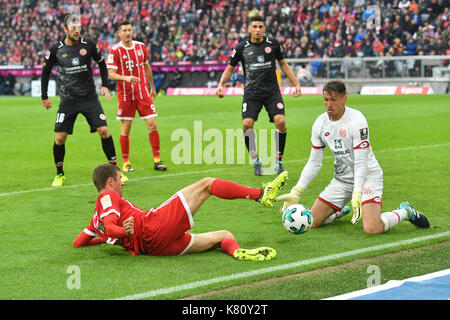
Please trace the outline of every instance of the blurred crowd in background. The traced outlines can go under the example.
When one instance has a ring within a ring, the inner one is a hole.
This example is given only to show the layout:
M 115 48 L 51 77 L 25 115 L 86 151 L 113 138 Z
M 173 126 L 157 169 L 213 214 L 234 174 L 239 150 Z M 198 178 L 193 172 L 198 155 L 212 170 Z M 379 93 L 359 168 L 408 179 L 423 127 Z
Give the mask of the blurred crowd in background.
M 247 27 L 250 16 L 261 15 L 265 18 L 267 35 L 278 39 L 282 44 L 285 58 L 358 57 L 366 57 L 404 55 L 448 55 L 450 45 L 449 0 L 402 0 L 398 1 L 322 0 L 300 0 L 296 1 L 278 0 L 162 0 L 68 0 L 64 1 L 48 0 L 1 0 L 0 13 L 0 65 L 23 65 L 26 69 L 41 65 L 43 56 L 51 45 L 64 37 L 62 23 L 64 15 L 74 6 L 79 10 L 82 20 L 82 34 L 95 40 L 105 56 L 113 44 L 119 41 L 116 32 L 117 24 L 124 19 L 133 22 L 135 39 L 142 41 L 148 46 L 152 61 L 174 62 L 183 61 L 199 62 L 207 60 L 227 61 L 230 50 L 240 41 L 248 36 Z M 376 23 L 374 5 L 381 10 L 381 20 Z M 368 19 L 376 25 L 372 28 L 367 28 Z

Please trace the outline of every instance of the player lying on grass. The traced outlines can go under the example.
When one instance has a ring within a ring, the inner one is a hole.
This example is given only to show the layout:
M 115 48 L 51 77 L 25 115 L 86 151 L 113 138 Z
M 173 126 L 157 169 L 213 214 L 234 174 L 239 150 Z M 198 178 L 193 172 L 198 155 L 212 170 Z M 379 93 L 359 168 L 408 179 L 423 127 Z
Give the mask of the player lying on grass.
M 312 180 L 316 177 L 322 166 L 322 162 L 325 146 L 330 149 L 334 157 L 334 177 L 329 184 L 317 198 L 311 209 L 313 216 L 313 227 L 318 227 L 344 215 L 351 210 L 345 210 L 345 204 L 351 200 L 353 211 L 352 223 L 356 224 L 362 216 L 364 233 L 377 234 L 385 232 L 395 226 L 402 220 L 407 220 L 417 227 L 422 228 L 429 228 L 429 223 L 426 217 L 415 209 L 407 202 L 402 202 L 397 210 L 381 213 L 382 204 L 383 172 L 373 153 L 369 139 L 369 128 L 365 117 L 361 112 L 346 106 L 347 98 L 345 85 L 340 81 L 329 81 L 323 88 L 324 103 L 326 112 L 320 115 L 313 125 L 311 141 L 312 147 L 309 159 L 302 171 L 298 182 L 291 190 L 289 194 L 281 195 L 276 199 L 283 202 L 282 211 L 290 205 L 299 202 L 304 191 Z
M 262 247 L 255 249 L 242 249 L 231 232 L 225 230 L 196 234 L 186 232 L 194 226 L 193 216 L 210 195 L 225 199 L 253 199 L 267 207 L 272 206 L 280 189 L 284 186 L 287 176 L 287 171 L 283 172 L 271 182 L 261 188 L 252 188 L 229 181 L 208 177 L 180 190 L 158 207 L 150 210 L 143 210 L 137 207 L 122 197 L 122 189 L 124 185 L 121 179 L 120 169 L 116 165 L 102 164 L 94 168 L 93 181 L 99 192 L 96 204 L 95 213 L 89 225 L 74 239 L 73 247 L 77 247 L 100 244 L 105 242 L 114 245 L 121 245 L 132 254 L 143 254 L 160 256 L 202 252 L 220 246 L 221 250 L 239 260 L 247 260 L 260 261 L 274 259 L 277 250 L 267 247 Z

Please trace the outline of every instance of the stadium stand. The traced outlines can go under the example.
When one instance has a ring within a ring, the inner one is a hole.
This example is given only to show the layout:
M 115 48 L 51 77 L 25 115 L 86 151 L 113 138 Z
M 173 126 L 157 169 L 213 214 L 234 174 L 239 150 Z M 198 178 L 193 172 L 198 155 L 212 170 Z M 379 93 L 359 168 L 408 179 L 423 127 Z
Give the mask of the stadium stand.
M 61 23 L 69 5 L 75 5 L 80 9 L 84 34 L 96 40 L 100 49 L 106 54 L 111 46 L 118 41 L 115 31 L 117 23 L 125 19 L 132 21 L 135 27 L 135 38 L 147 44 L 153 62 L 161 61 L 174 64 L 181 62 L 201 63 L 205 61 L 213 60 L 225 63 L 232 47 L 247 36 L 246 27 L 250 16 L 260 14 L 264 16 L 268 35 L 277 38 L 283 45 L 285 58 L 375 57 L 383 56 L 430 55 L 450 55 L 449 0 L 437 0 L 364 1 L 358 0 L 300 0 L 296 1 L 278 0 L 186 0 L 145 0 L 141 1 L 131 0 L 75 0 L 62 2 L 54 0 L 12 0 L 1 4 L 0 10 L 0 67 L 17 66 L 24 68 L 35 68 L 41 65 L 43 55 L 53 42 L 63 37 Z M 366 29 L 368 19 L 373 19 L 374 5 L 381 10 L 381 21 L 379 28 Z

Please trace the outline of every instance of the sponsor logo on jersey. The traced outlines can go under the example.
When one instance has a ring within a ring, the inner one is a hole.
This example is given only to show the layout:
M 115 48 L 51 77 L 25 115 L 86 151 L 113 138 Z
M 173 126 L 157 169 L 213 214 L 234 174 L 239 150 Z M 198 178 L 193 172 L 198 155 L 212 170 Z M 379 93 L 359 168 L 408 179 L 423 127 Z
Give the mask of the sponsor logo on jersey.
M 45 55 L 45 59 L 48 60 L 51 54 L 50 51 L 47 51 Z
M 360 136 L 361 140 L 367 140 L 368 138 L 368 128 L 361 128 L 363 129 L 359 129 L 360 133 Z
M 370 145 L 371 144 L 367 141 L 364 141 L 362 142 L 357 146 L 353 148 L 355 149 L 364 149 L 369 147 Z
M 114 63 L 114 55 L 113 54 L 109 54 L 108 57 L 108 63 Z
M 258 56 L 257 59 L 258 63 L 264 63 L 264 60 L 265 62 L 264 56 Z
M 72 65 L 75 66 L 81 65 L 80 64 L 80 62 L 78 58 L 72 58 Z
M 110 196 L 111 195 L 107 195 L 103 196 L 100 200 L 100 201 L 102 205 L 103 209 L 105 209 L 112 206 L 112 202 Z
M 236 51 L 237 50 L 233 49 L 230 56 L 233 57 L 235 56 L 236 52 Z

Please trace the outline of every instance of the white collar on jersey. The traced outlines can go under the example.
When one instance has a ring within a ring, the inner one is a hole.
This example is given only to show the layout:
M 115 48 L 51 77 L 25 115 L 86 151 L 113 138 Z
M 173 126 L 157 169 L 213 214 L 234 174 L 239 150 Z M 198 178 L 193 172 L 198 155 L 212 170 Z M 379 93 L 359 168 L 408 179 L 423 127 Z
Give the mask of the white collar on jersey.
M 132 41 L 132 46 L 130 47 L 126 47 L 122 42 L 121 40 L 120 42 L 120 46 L 128 50 L 131 49 L 133 49 L 135 47 L 135 43 L 136 42 Z

